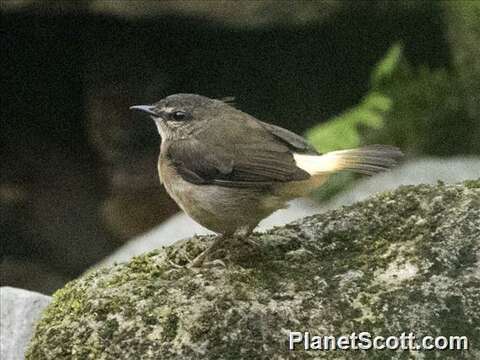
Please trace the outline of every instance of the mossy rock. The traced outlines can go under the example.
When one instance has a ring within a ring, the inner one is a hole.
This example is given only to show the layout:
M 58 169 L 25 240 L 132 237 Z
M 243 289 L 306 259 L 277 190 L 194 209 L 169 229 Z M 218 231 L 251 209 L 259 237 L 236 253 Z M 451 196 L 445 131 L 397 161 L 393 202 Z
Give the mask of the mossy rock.
M 167 248 L 136 257 L 129 262 L 90 272 L 57 292 L 38 325 L 26 359 L 387 359 L 435 358 L 456 359 L 480 359 L 480 179 L 456 185 L 406 186 L 348 207 L 306 218 L 263 234 L 255 234 L 251 237 L 258 245 L 234 244 L 227 246 L 229 257 L 225 259 L 226 267 L 212 266 L 194 270 L 182 266 L 201 251 L 211 240 L 212 236 L 194 237 Z M 456 335 L 469 337 L 469 351 L 320 351 L 288 350 L 288 330 L 310 332 L 317 335 L 342 335 L 363 331 L 385 336 L 411 332 L 418 336 Z

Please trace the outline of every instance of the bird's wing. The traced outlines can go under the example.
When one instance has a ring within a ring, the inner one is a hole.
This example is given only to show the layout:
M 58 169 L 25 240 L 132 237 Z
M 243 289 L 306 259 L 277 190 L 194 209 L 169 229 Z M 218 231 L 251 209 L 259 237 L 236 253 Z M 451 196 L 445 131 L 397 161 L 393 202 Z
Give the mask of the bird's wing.
M 231 124 L 229 131 L 223 131 L 217 127 L 213 127 L 210 132 L 205 131 L 193 138 L 175 141 L 168 147 L 167 156 L 176 168 L 178 172 L 185 180 L 197 184 L 214 184 L 227 187 L 257 187 L 268 186 L 274 183 L 308 179 L 310 175 L 296 165 L 292 152 L 288 146 L 262 127 L 250 122 L 251 123 L 238 125 Z
M 287 144 L 290 148 L 296 152 L 300 153 L 304 153 L 314 155 L 320 155 L 304 138 L 288 130 L 278 126 L 267 123 L 257 120 L 263 127 L 276 137 Z

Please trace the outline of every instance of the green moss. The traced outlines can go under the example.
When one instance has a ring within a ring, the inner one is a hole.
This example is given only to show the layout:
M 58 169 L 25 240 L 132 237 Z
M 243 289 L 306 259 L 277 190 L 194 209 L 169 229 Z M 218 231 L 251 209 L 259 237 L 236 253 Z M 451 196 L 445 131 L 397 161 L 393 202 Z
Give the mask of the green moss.
M 480 180 L 474 180 L 460 185 L 406 186 L 345 208 L 310 217 L 253 237 L 259 245 L 255 247 L 229 243 L 225 267 L 206 267 L 194 270 L 177 266 L 202 250 L 213 237 L 196 237 L 167 248 L 134 258 L 129 263 L 91 272 L 57 292 L 38 325 L 26 359 L 138 358 L 147 359 L 235 359 L 306 358 L 305 352 L 287 352 L 285 345 L 288 336 L 281 329 L 321 331 L 330 334 L 347 334 L 360 329 L 378 334 L 398 334 L 409 328 L 419 334 L 464 334 L 473 339 L 480 338 L 480 301 L 478 269 L 480 242 L 480 207 L 474 202 L 480 198 Z M 472 343 L 472 349 L 464 358 L 473 359 L 480 357 L 479 344 Z M 393 354 L 386 352 L 373 352 L 372 358 L 390 359 Z M 319 358 L 337 359 L 338 352 L 323 352 Z M 344 352 L 344 359 L 355 359 L 358 353 Z M 397 353 L 397 359 L 408 358 L 408 353 Z M 459 353 L 451 352 L 444 357 L 454 359 Z M 434 357 L 434 353 L 425 353 L 425 358 Z
M 100 331 L 100 336 L 104 339 L 106 339 L 111 340 L 113 337 L 115 333 L 119 328 L 118 320 L 114 319 L 106 319 L 104 322 L 104 326 Z
M 178 320 L 179 322 L 178 316 L 174 313 L 170 313 L 168 316 L 166 321 L 164 325 L 163 340 L 163 341 L 167 342 L 171 341 L 176 337 L 178 330 Z
M 476 189 L 480 188 L 480 177 L 479 180 L 470 180 L 465 182 L 464 185 L 466 187 L 470 189 Z

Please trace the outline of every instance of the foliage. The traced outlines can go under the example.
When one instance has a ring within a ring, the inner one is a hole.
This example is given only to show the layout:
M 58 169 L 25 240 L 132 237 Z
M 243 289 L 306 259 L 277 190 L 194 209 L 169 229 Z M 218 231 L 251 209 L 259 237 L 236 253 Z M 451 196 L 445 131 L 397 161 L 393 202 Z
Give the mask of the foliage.
M 423 66 L 413 67 L 408 63 L 400 44 L 394 44 L 374 68 L 371 75 L 370 89 L 359 104 L 328 121 L 307 131 L 306 136 L 319 151 L 324 152 L 375 143 L 389 144 L 397 146 L 410 156 L 422 155 L 447 156 L 462 154 L 480 154 L 480 51 L 478 45 L 480 38 L 480 6 L 478 2 L 443 2 L 445 19 L 449 30 L 449 42 L 452 53 L 453 69 L 440 68 L 432 69 Z M 355 176 L 342 174 L 333 178 L 321 192 L 320 198 L 327 198 L 350 182 Z
M 480 45 L 480 2 L 476 1 L 450 1 L 444 3 L 444 11 L 448 29 L 447 38 L 450 45 L 452 55 L 453 65 L 458 76 L 460 84 L 460 89 L 464 97 L 462 106 L 465 107 L 467 119 L 471 123 L 465 125 L 471 128 L 471 132 L 466 139 L 471 138 L 470 144 L 474 153 L 480 153 Z
M 475 125 L 468 116 L 462 87 L 457 74 L 443 69 L 429 69 L 425 67 L 413 68 L 406 61 L 400 45 L 395 44 L 375 68 L 371 77 L 371 89 L 359 104 L 324 124 L 315 127 L 307 132 L 307 137 L 322 152 L 358 146 L 368 143 L 384 143 L 398 146 L 404 151 L 414 155 L 424 154 L 444 156 L 474 153 L 476 144 L 470 136 Z

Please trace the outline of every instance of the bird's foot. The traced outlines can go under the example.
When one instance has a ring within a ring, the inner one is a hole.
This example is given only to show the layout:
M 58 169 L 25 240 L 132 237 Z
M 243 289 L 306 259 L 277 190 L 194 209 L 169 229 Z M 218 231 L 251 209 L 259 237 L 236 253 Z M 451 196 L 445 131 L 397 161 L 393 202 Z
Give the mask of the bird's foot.
M 249 237 L 243 237 L 239 238 L 239 241 L 244 244 L 248 245 L 255 248 L 260 248 L 260 243 L 257 241 Z
M 206 253 L 208 249 L 206 250 L 205 250 L 201 253 L 186 266 L 189 268 L 196 268 L 201 267 L 204 263 L 207 256 Z
M 204 251 L 189 263 L 186 267 L 189 268 L 209 267 L 213 268 L 214 267 L 226 267 L 226 265 L 224 261 L 220 259 L 210 259 L 210 256 L 205 255 L 205 251 Z
M 188 264 L 192 262 L 192 259 L 188 256 L 188 252 L 184 248 L 180 247 L 176 248 L 167 248 L 168 253 L 167 257 L 166 262 L 170 264 L 173 268 L 178 269 L 184 269 L 188 267 Z
M 224 240 L 224 236 L 220 235 L 215 238 L 215 239 L 211 245 L 188 264 L 187 268 L 197 268 L 207 264 L 216 266 L 220 263 L 224 265 L 221 266 L 225 266 L 224 262 L 218 259 L 211 259 L 213 254 L 220 250 L 220 246 Z
M 173 267 L 177 269 L 181 269 L 185 268 L 185 265 L 180 265 L 169 259 L 167 259 L 167 262 Z
M 259 243 L 255 241 L 249 236 L 252 233 L 251 228 L 241 228 L 231 236 L 223 235 L 218 235 L 210 246 L 189 263 L 187 267 L 190 268 L 196 268 L 204 266 L 216 267 L 219 266 L 226 267 L 225 260 L 229 260 L 230 258 L 229 254 L 222 254 L 222 256 L 213 256 L 220 252 L 225 253 L 224 246 L 228 241 L 232 248 L 241 248 L 242 245 L 247 245 L 252 248 L 257 249 L 260 247 Z
M 227 266 L 225 262 L 223 260 L 219 259 L 214 259 L 210 261 L 205 261 L 202 266 L 204 267 L 215 268 L 226 268 Z

